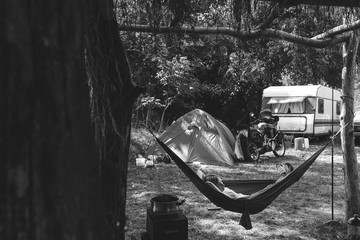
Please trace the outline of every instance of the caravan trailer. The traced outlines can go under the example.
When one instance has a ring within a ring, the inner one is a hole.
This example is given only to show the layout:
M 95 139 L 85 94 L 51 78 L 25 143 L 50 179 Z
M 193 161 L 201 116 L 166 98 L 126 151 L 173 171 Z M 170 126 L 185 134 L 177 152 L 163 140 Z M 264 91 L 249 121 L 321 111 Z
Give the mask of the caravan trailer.
M 278 128 L 286 134 L 297 136 L 316 137 L 327 135 L 331 131 L 335 132 L 339 130 L 340 126 L 339 118 L 341 111 L 341 95 L 340 91 L 321 85 L 305 85 L 301 86 L 272 86 L 263 90 L 262 109 L 270 109 L 273 115 L 279 117 Z

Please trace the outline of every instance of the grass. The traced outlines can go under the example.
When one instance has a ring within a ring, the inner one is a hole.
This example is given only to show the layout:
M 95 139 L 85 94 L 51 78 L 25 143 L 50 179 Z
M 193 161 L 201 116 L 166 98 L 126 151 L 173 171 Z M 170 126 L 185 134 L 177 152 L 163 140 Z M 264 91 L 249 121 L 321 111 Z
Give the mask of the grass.
M 248 240 L 263 239 L 297 239 L 306 240 L 345 239 L 347 226 L 343 222 L 344 194 L 341 146 L 337 144 L 334 148 L 334 215 L 336 221 L 328 222 L 332 219 L 331 208 L 331 146 L 326 149 L 302 178 L 284 192 L 266 209 L 261 214 L 251 215 L 253 229 L 245 230 L 239 223 L 241 214 L 222 210 L 218 211 L 209 211 L 207 207 L 215 207 L 212 203 L 202 195 L 174 163 L 168 164 L 160 163 L 154 168 L 144 168 L 135 166 L 135 161 L 129 163 L 127 201 L 127 214 L 129 221 L 127 236 L 132 239 L 140 239 L 140 234 L 146 231 L 146 209 L 149 205 L 151 198 L 161 193 L 171 193 L 187 200 L 180 208 L 188 218 L 189 240 L 227 240 L 244 239 Z M 278 174 L 276 164 L 282 162 L 289 162 L 295 167 L 299 165 L 320 147 L 322 143 L 310 143 L 310 148 L 306 151 L 300 151 L 289 148 L 283 158 L 276 158 L 270 153 L 262 155 L 259 163 L 241 163 L 234 166 L 225 166 L 203 165 L 207 172 L 213 172 L 225 179 L 241 179 L 276 178 Z M 200 166 L 194 165 L 195 170 Z M 355 150 L 359 152 L 359 146 Z

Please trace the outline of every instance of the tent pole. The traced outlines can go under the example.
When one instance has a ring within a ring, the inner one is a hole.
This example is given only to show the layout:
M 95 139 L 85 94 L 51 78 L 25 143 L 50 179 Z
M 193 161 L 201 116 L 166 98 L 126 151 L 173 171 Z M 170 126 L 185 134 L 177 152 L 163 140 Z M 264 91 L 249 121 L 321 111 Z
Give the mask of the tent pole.
M 331 199 L 331 212 L 332 220 L 334 220 L 334 155 L 334 138 L 332 141 L 332 150 L 331 167 L 331 192 L 332 190 Z M 332 122 L 331 126 L 332 130 L 331 131 L 333 136 L 334 132 L 333 127 L 334 123 L 333 118 L 334 120 L 334 88 L 332 87 Z

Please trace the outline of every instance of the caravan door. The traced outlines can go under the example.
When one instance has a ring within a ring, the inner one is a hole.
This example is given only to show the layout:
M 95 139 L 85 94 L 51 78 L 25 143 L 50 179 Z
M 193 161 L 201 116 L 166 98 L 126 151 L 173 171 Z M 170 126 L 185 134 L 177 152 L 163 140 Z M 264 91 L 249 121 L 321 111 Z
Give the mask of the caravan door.
M 331 133 L 331 131 L 335 132 L 339 130 L 340 126 L 340 120 L 339 120 L 341 108 L 340 101 L 332 101 L 331 99 L 321 98 L 319 97 L 317 100 L 317 105 L 314 122 L 314 136 L 316 136 L 327 135 L 330 130 Z

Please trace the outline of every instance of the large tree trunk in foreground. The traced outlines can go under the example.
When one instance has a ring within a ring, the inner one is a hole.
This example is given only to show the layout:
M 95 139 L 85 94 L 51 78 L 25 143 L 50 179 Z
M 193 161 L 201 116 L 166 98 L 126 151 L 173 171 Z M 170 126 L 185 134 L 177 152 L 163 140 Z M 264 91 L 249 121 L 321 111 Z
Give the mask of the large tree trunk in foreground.
M 128 158 L 129 154 L 131 121 L 132 109 L 134 102 L 139 94 L 138 89 L 134 85 L 131 79 L 131 75 L 124 48 L 121 41 L 113 9 L 112 0 L 107 1 L 90 0 L 87 9 L 89 10 L 86 21 L 87 25 L 86 30 L 86 56 L 89 76 L 92 93 L 92 109 L 93 119 L 96 130 L 96 137 L 100 155 L 101 178 L 102 182 L 103 197 L 105 202 L 106 218 L 111 231 L 111 239 L 125 239 L 126 218 L 125 213 L 127 178 Z
M 0 91 L 0 126 L 1 130 L 0 137 L 0 239 L 12 240 L 91 239 L 108 239 L 101 196 L 98 169 L 98 161 L 90 119 L 89 100 L 89 92 L 85 73 L 82 40 L 82 1 L 72 0 L 55 1 L 55 0 L 21 1 L 5 1 L 1 3 L 2 10 L 0 16 L 0 23 L 2 31 L 0 38 L 0 52 L 3 59 L 0 69 L 1 84 Z
M 346 221 L 355 214 L 360 214 L 360 203 L 358 165 L 354 145 L 354 128 L 353 124 L 354 110 L 354 80 L 357 75 L 356 72 L 356 56 L 357 54 L 360 36 L 359 31 L 354 31 L 350 39 L 348 46 L 344 47 L 344 60 L 343 89 L 341 121 L 340 123 L 343 128 L 341 133 L 343 156 L 345 176 L 345 219 Z

